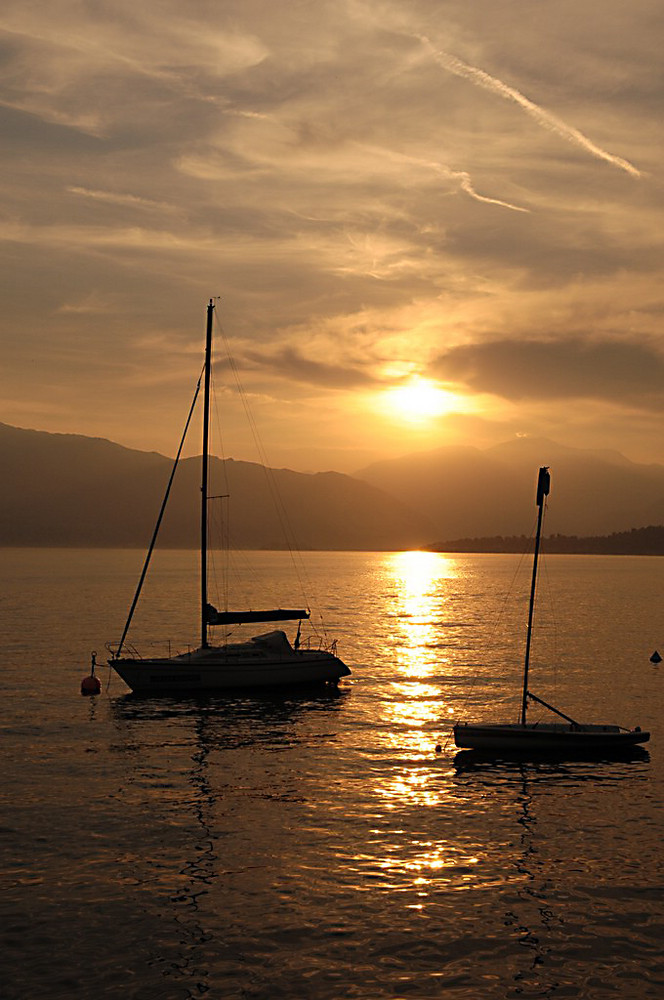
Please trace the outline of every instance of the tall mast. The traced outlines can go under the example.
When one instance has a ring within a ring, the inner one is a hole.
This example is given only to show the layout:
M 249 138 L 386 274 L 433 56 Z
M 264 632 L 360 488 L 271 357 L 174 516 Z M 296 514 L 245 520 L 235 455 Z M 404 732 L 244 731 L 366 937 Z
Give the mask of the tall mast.
M 210 386 L 212 343 L 212 331 L 214 304 L 211 298 L 207 307 L 207 319 L 204 376 L 204 401 L 201 486 L 201 556 L 200 560 L 201 570 L 201 648 L 208 648 L 207 611 L 207 546 L 209 443 Z
M 520 723 L 526 725 L 528 690 L 528 678 L 530 654 L 537 576 L 537 568 L 540 545 L 542 521 L 543 517 L 544 499 L 549 493 L 550 485 L 550 475 L 547 467 L 540 467 L 538 477 L 536 503 L 538 507 L 538 515 L 531 585 L 525 659 L 521 714 Z

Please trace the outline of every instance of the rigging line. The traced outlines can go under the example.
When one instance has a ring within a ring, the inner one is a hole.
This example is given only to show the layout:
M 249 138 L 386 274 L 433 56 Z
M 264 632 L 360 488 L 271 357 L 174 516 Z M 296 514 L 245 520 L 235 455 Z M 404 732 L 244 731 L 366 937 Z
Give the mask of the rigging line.
M 522 573 L 524 564 L 528 553 L 528 542 L 533 540 L 537 521 L 537 517 L 535 515 L 530 532 L 520 556 L 509 585 L 504 595 L 497 614 L 494 618 L 492 628 L 487 640 L 487 646 L 491 645 L 501 623 L 505 617 L 507 605 L 516 587 L 516 582 Z M 470 685 L 466 688 L 466 692 L 461 698 L 461 719 L 465 715 L 470 698 L 479 679 L 477 670 L 473 675 Z M 514 694 L 506 694 L 494 700 L 496 704 L 501 704 L 514 698 Z
M 211 373 L 211 391 L 214 401 L 213 409 L 216 437 L 219 449 L 221 485 L 222 494 L 217 498 L 222 502 L 218 505 L 208 507 L 208 515 L 211 521 L 211 528 L 218 541 L 222 556 L 222 566 L 220 574 L 217 569 L 218 565 L 217 553 L 213 547 L 210 552 L 211 564 L 210 571 L 213 576 L 218 602 L 225 612 L 229 610 L 233 556 L 231 550 L 232 533 L 231 524 L 231 499 L 232 493 L 229 475 L 228 457 L 222 420 L 222 406 L 217 388 L 214 367 Z M 214 322 L 219 329 L 218 315 L 215 311 Z M 222 589 L 219 588 L 219 576 L 222 581 Z M 234 570 L 238 580 L 240 575 Z
M 231 588 L 231 576 L 234 589 L 247 589 L 247 577 L 258 583 L 258 578 L 255 569 L 245 557 L 231 551 L 233 534 L 231 526 L 232 492 L 229 476 L 228 458 L 222 426 L 222 407 L 217 389 L 214 369 L 211 373 L 211 392 L 214 398 L 213 412 L 221 462 L 220 467 L 223 494 L 219 499 L 228 501 L 224 507 L 223 501 L 219 508 L 212 506 L 208 507 L 208 515 L 214 537 L 218 539 L 223 558 L 222 563 L 221 577 L 223 584 L 223 594 L 219 588 L 215 548 L 211 548 L 210 554 L 211 564 L 210 571 L 214 578 L 217 596 L 224 610 L 228 612 Z M 230 350 L 226 336 L 223 337 L 227 360 L 231 366 Z M 222 332 L 217 314 L 215 312 L 214 321 L 218 330 Z M 238 377 L 236 372 L 235 377 L 237 383 Z M 238 567 L 241 563 L 241 573 Z
M 181 439 L 176 456 L 174 460 L 166 490 L 159 513 L 137 587 L 128 615 L 122 636 L 114 658 L 119 658 L 138 602 L 154 549 L 180 458 L 200 389 L 203 373 L 200 373 Z
M 558 686 L 558 677 L 559 647 L 560 621 L 556 604 L 555 593 L 549 571 L 549 563 L 545 557 L 540 562 L 546 599 L 544 606 L 547 610 L 549 621 L 551 628 L 549 634 L 552 638 L 553 678 L 553 688 L 557 698 Z M 542 556 L 546 556 L 546 538 L 542 538 L 541 552 Z
M 293 533 L 287 520 L 286 512 L 273 476 L 271 477 L 265 450 L 232 354 L 228 337 L 217 312 L 213 317 L 217 332 L 224 346 L 227 364 L 233 376 L 237 392 L 242 402 L 246 420 L 250 428 L 266 482 L 267 488 L 280 524 L 282 534 L 290 551 L 293 562 Z M 222 574 L 225 584 L 223 605 L 227 611 L 231 584 L 231 571 L 239 584 L 246 586 L 246 573 L 257 579 L 256 570 L 245 557 L 239 558 L 245 575 L 241 577 L 237 567 L 238 554 L 231 552 L 230 512 L 232 508 L 229 503 L 226 508 L 226 519 L 221 513 L 223 532 L 226 542 L 224 550 L 224 570 Z M 221 424 L 221 406 L 215 405 L 215 424 L 223 457 L 222 472 L 225 494 L 231 494 L 223 435 Z M 301 574 L 295 567 L 300 589 L 308 605 Z M 213 371 L 212 376 L 212 385 L 216 403 L 218 403 L 217 384 Z M 209 507 L 209 517 L 212 518 L 217 512 Z
M 216 436 L 221 454 L 220 461 L 220 469 L 223 494 L 216 496 L 209 495 L 206 510 L 206 515 L 208 523 L 208 536 L 210 543 L 208 550 L 208 589 L 214 588 L 215 603 L 218 607 L 220 595 L 218 583 L 219 576 L 217 570 L 217 549 L 211 540 L 217 539 L 225 561 L 225 571 L 221 575 L 225 585 L 225 589 L 222 602 L 223 609 L 228 611 L 228 548 L 224 534 L 223 500 L 228 497 L 229 489 L 225 452 L 214 373 L 213 369 L 210 373 L 210 393 L 214 403 L 212 410 L 214 417 Z M 217 517 L 217 505 L 209 502 L 213 500 L 221 501 L 219 506 L 220 512 Z M 216 462 L 213 466 L 213 474 L 217 467 Z
M 223 502 L 229 500 L 229 493 L 209 499 L 219 500 L 219 504 L 209 505 L 208 512 L 210 531 L 210 537 L 217 540 L 217 547 L 211 546 L 209 551 L 210 557 L 210 577 L 209 584 L 210 590 L 214 590 L 215 600 L 215 605 L 225 611 L 229 611 L 229 601 L 231 585 L 230 520 L 230 505 Z M 218 553 L 221 552 L 221 571 L 219 571 Z
M 214 587 L 218 605 L 228 612 L 230 596 L 232 574 L 236 583 L 240 581 L 240 574 L 233 563 L 237 556 L 231 553 L 232 532 L 230 520 L 231 508 L 230 498 L 232 493 L 229 476 L 228 457 L 222 420 L 222 407 L 219 396 L 213 362 L 213 366 L 210 376 L 210 389 L 213 400 L 212 410 L 219 453 L 219 469 L 223 492 L 219 498 L 222 502 L 218 509 L 216 505 L 209 505 L 207 509 L 210 537 L 216 537 L 222 554 L 222 564 L 221 573 L 218 572 L 217 550 L 211 545 L 209 553 L 209 585 Z M 246 558 L 243 562 L 243 573 L 256 577 Z M 231 364 L 230 350 L 226 337 L 222 336 L 229 365 Z M 223 332 L 216 310 L 213 317 L 217 331 Z M 219 587 L 219 576 L 222 580 L 222 591 Z M 224 512 L 224 500 L 228 501 Z
M 237 366 L 231 353 L 229 341 L 224 327 L 216 313 L 214 319 L 225 347 L 228 364 L 234 378 L 236 386 L 262 467 L 267 486 L 293 565 L 304 599 L 309 603 L 304 579 L 307 575 L 302 560 L 299 556 L 299 546 L 276 482 L 276 478 L 270 466 L 265 448 L 262 442 L 259 430 L 249 404 L 248 395 L 242 384 Z

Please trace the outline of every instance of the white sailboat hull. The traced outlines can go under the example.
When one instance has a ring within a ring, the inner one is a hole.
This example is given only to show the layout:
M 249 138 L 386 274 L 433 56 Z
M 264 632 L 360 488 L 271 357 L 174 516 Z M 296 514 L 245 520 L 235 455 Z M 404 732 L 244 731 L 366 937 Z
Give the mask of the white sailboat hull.
M 455 744 L 458 748 L 492 752 L 498 751 L 524 753 L 591 753 L 620 751 L 648 741 L 651 734 L 640 729 L 626 730 L 614 725 L 557 723 L 507 724 L 491 724 L 457 723 L 453 730 Z
M 206 647 L 172 657 L 158 658 L 111 658 L 109 664 L 135 693 L 155 695 L 167 695 L 183 693 L 203 693 L 236 689 L 270 688 L 335 683 L 352 672 L 333 652 L 323 650 L 293 649 L 281 632 L 276 634 L 284 637 L 283 641 L 270 643 L 253 641 L 218 647 Z

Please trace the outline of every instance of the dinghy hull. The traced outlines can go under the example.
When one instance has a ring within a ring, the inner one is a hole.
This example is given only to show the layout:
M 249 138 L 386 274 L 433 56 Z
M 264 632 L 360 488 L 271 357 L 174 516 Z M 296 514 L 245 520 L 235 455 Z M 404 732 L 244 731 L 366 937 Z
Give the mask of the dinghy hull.
M 649 741 L 650 733 L 638 729 L 626 730 L 614 725 L 548 723 L 518 724 L 488 724 L 458 723 L 453 729 L 455 744 L 459 749 L 469 749 L 487 752 L 548 753 L 590 753 L 620 751 Z

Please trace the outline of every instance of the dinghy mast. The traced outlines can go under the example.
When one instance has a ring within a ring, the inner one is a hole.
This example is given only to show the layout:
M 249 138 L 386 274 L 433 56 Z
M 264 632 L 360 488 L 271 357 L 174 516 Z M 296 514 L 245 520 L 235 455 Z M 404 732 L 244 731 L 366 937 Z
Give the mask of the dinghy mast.
M 531 585 L 525 657 L 521 715 L 520 724 L 526 726 L 527 704 L 529 695 L 528 688 L 528 677 L 533 620 L 537 578 L 537 569 L 540 545 L 544 503 L 544 498 L 549 495 L 550 485 L 550 476 L 548 467 L 540 467 L 538 477 L 536 503 L 538 507 L 538 515 Z

